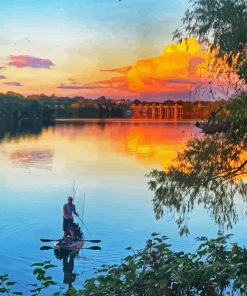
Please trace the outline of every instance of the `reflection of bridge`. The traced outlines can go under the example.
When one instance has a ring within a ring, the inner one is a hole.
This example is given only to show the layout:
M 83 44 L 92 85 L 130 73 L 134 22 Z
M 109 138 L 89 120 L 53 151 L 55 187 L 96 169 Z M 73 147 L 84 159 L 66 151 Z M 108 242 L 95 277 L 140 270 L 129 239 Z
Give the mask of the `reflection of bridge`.
M 146 104 L 144 105 L 140 104 L 136 105 L 136 104 L 131 105 L 132 113 L 133 114 L 133 118 L 140 118 L 161 119 L 181 119 L 183 114 L 183 110 L 181 106 L 177 104 L 171 105 L 167 105 L 156 103 L 154 104 Z

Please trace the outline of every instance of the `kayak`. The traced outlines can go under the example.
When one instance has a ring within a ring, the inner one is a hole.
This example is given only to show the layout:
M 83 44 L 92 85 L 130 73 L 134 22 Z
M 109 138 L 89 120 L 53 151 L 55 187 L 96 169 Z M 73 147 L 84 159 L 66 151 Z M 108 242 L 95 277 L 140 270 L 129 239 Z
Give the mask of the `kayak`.
M 73 222 L 74 234 L 74 240 L 71 240 L 70 236 L 67 237 L 59 240 L 55 241 L 54 246 L 54 250 L 65 251 L 71 251 L 73 252 L 80 249 L 83 246 L 84 242 L 84 235 L 80 228 L 78 224 L 74 223 Z
M 82 239 L 78 240 L 73 240 L 73 241 L 70 239 L 61 239 L 57 241 L 55 241 L 54 245 L 54 249 L 56 250 L 60 250 L 75 251 L 79 249 L 83 246 L 84 242 Z

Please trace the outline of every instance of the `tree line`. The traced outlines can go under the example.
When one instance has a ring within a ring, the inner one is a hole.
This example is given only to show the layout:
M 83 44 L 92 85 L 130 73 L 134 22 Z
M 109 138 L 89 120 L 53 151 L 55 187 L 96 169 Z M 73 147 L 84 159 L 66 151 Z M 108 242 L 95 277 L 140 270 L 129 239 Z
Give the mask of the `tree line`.
M 8 92 L 6 94 L 0 93 L 0 122 L 2 126 L 5 124 L 19 126 L 27 124 L 49 124 L 53 122 L 55 118 L 130 118 L 133 116 L 132 107 L 134 105 L 147 105 L 157 104 L 172 105 L 177 104 L 182 106 L 183 114 L 182 118 L 187 119 L 199 118 L 202 119 L 209 117 L 210 114 L 222 108 L 226 101 L 222 100 L 216 101 L 184 101 L 180 100 L 174 101 L 170 100 L 166 100 L 162 102 L 150 101 L 141 101 L 137 99 L 133 101 L 126 99 L 115 100 L 102 96 L 96 99 L 90 99 L 82 97 L 74 97 L 48 96 L 43 94 L 24 96 L 18 93 Z
M 20 94 L 12 92 L 7 92 L 6 94 L 0 93 L 0 123 L 3 124 L 8 124 L 6 123 L 14 124 L 17 126 L 22 125 L 39 123 L 44 124 L 49 123 L 53 120 L 52 109 L 38 101 L 28 98 Z

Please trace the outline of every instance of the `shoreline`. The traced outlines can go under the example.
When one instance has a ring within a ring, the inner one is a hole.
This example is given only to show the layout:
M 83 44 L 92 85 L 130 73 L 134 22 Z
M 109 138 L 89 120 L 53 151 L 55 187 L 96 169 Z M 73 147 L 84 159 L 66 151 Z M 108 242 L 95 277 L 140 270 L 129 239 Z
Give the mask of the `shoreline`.
M 56 123 L 106 123 L 151 123 L 155 124 L 162 123 L 194 123 L 199 120 L 203 120 L 201 119 L 152 119 L 144 119 L 124 118 L 58 118 L 54 119 Z

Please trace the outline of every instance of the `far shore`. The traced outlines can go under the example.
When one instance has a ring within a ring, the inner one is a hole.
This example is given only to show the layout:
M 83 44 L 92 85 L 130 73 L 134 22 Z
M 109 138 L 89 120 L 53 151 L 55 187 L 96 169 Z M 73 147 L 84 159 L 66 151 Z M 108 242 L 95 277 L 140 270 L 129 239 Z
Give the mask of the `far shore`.
M 106 122 L 127 123 L 155 123 L 153 124 L 160 123 L 194 123 L 199 120 L 203 120 L 201 119 L 144 119 L 126 118 L 57 118 L 54 120 L 58 123 L 75 122 L 81 122 L 102 123 Z

